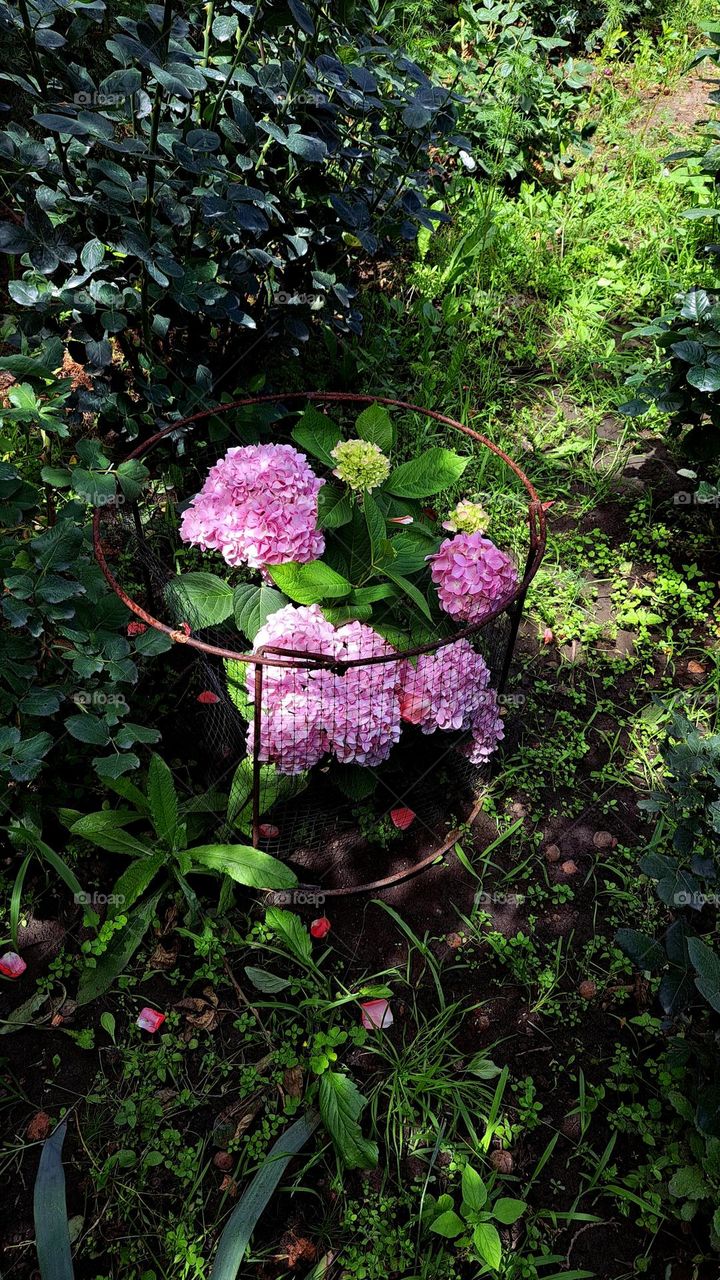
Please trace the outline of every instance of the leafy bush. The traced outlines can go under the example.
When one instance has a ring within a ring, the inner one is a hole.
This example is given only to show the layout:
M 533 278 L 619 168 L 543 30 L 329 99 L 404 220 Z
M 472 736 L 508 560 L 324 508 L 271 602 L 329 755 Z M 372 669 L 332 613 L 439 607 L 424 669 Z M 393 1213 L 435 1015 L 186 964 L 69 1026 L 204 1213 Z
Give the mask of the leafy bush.
M 106 47 L 112 69 L 88 67 L 89 24 L 104 19 L 104 4 L 59 0 L 50 4 L 1 8 L 6 37 L 26 50 L 27 70 L 2 76 L 17 91 L 25 118 L 0 132 L 0 150 L 19 216 L 0 225 L 0 247 L 20 269 L 10 285 L 24 335 L 55 332 L 71 339 L 71 351 L 97 376 L 94 391 L 83 394 L 83 407 L 129 422 L 147 405 L 159 411 L 177 399 L 202 398 L 218 375 L 221 385 L 259 336 L 282 336 L 291 347 L 304 340 L 318 317 L 344 331 L 360 327 L 351 285 L 354 264 L 395 240 L 414 239 L 419 225 L 430 229 L 443 215 L 426 207 L 430 149 L 455 144 L 453 93 L 432 83 L 412 61 L 363 31 L 363 5 L 339 5 L 338 14 L 294 0 L 207 6 L 204 25 L 171 2 L 148 6 L 145 18 L 115 17 Z M 131 394 L 118 367 L 119 352 L 135 374 Z
M 664 791 L 655 791 L 640 807 L 660 817 L 650 850 L 640 862 L 641 870 L 655 881 L 659 899 L 675 916 L 661 942 L 637 930 L 621 930 L 617 940 L 641 969 L 664 973 L 658 993 L 665 1014 L 676 1016 L 688 1006 L 697 991 L 715 1012 L 720 1012 L 720 959 L 706 940 L 694 932 L 691 923 L 707 905 L 717 904 L 720 875 L 720 860 L 717 855 L 717 839 L 720 834 L 720 734 L 705 735 L 682 715 L 675 714 L 661 755 L 668 775 Z
M 571 162 L 573 149 L 585 145 L 595 126 L 578 127 L 577 116 L 587 88 L 586 68 L 567 57 L 568 42 L 555 31 L 550 35 L 537 34 L 520 5 L 483 0 L 479 5 L 466 0 L 457 8 L 460 21 L 454 32 L 459 55 L 451 55 L 450 62 L 456 67 L 465 96 L 462 124 L 472 141 L 475 160 L 487 175 L 514 184 L 522 178 L 549 174 L 561 178 L 564 166 Z

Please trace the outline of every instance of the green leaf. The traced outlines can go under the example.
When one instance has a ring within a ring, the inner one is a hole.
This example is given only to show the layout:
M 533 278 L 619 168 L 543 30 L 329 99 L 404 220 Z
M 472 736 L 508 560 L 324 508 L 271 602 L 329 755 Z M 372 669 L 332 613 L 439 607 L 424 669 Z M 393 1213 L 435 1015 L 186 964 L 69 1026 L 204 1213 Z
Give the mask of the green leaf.
M 74 1280 L 66 1202 L 65 1177 L 62 1161 L 62 1149 L 66 1133 L 67 1123 L 64 1119 L 44 1143 L 34 1187 L 34 1215 L 36 1248 L 41 1280 Z
M 293 956 L 302 963 L 306 964 L 310 961 L 312 952 L 312 944 L 309 932 L 295 913 L 271 906 L 266 909 L 265 920 L 266 925 L 280 937 Z
M 245 966 L 244 971 L 249 980 L 257 990 L 269 994 L 276 994 L 290 986 L 290 981 L 280 976 L 252 966 Z
M 527 1206 L 525 1202 L 521 1200 L 508 1197 L 501 1197 L 494 1203 L 492 1211 L 496 1220 L 506 1225 L 510 1225 L 516 1222 L 526 1210 Z
M 357 419 L 355 426 L 357 434 L 360 438 L 376 444 L 386 454 L 390 452 L 394 444 L 394 429 L 387 409 L 379 404 L 372 404 L 361 413 Z
M 477 1223 L 473 1232 L 473 1243 L 482 1260 L 494 1269 L 498 1269 L 502 1261 L 502 1247 L 500 1237 L 495 1227 L 490 1223 Z
M 125 773 L 139 768 L 140 761 L 136 754 L 129 752 L 118 754 L 105 757 L 93 757 L 93 765 L 99 777 L 108 782 L 116 780 Z
M 178 804 L 176 788 L 171 771 L 161 757 L 153 752 L 148 770 L 147 779 L 147 795 L 151 820 L 158 838 L 162 842 L 172 847 L 175 840 L 178 824 Z
M 319 492 L 318 499 L 318 528 L 339 528 L 348 523 L 352 518 L 354 504 L 350 493 L 330 483 L 326 483 Z
M 298 603 L 308 605 L 330 598 L 338 598 L 349 594 L 352 588 L 352 583 L 320 560 L 305 564 L 300 564 L 293 562 L 268 567 L 269 574 L 287 597 Z
M 385 575 L 410 598 L 428 620 L 432 621 L 432 617 L 429 606 L 425 598 L 416 586 L 402 576 L 386 568 L 384 570 Z
M 166 587 L 166 595 L 179 620 L 188 620 L 193 628 L 198 629 L 218 625 L 233 614 L 234 594 L 228 583 L 214 574 L 201 571 L 176 576 Z
M 144 859 L 149 853 L 148 845 L 124 830 L 113 819 L 112 813 L 101 811 L 84 816 L 70 827 L 71 834 L 80 837 L 106 851 Z
M 712 948 L 700 939 L 692 936 L 687 941 L 688 955 L 697 975 L 695 982 L 697 988 L 715 1011 L 720 1012 L 720 960 Z
M 320 459 L 326 466 L 335 467 L 335 462 L 330 452 L 342 440 L 341 432 L 334 423 L 312 405 L 308 405 L 300 420 L 291 433 L 294 441 L 305 451 Z
M 133 501 L 139 497 L 150 474 L 146 466 L 137 459 L 130 459 L 120 463 L 116 470 L 117 477 L 124 496 Z
M 635 929 L 619 928 L 616 933 L 616 940 L 618 944 L 625 953 L 631 959 L 638 969 L 655 972 L 663 968 L 666 962 L 665 952 L 661 944 L 649 935 Z
M 449 487 L 459 479 L 468 465 L 469 458 L 460 456 L 452 451 L 440 447 L 431 449 L 417 458 L 395 469 L 383 486 L 387 491 L 401 497 L 422 498 L 433 495 Z
M 257 1222 L 270 1200 L 290 1160 L 308 1141 L 320 1121 L 316 1113 L 309 1113 L 295 1122 L 272 1146 L 255 1176 L 231 1214 L 223 1230 L 209 1280 L 236 1280 L 252 1234 Z
M 430 1225 L 430 1230 L 443 1237 L 443 1238 L 452 1239 L 465 1232 L 465 1225 L 460 1217 L 452 1210 L 444 1210 Z
M 488 1193 L 482 1178 L 472 1167 L 466 1166 L 462 1173 L 462 1191 L 463 1201 L 471 1210 L 478 1211 L 483 1208 L 487 1200 Z
M 164 852 L 159 852 L 148 857 L 135 859 L 118 879 L 113 887 L 112 894 L 118 902 L 108 904 L 108 914 L 110 918 L 127 912 L 149 887 L 157 874 L 167 864 L 167 858 Z
M 66 718 L 64 722 L 65 727 L 73 738 L 81 742 L 94 745 L 105 745 L 109 740 L 110 736 L 108 728 L 104 721 L 90 713 L 83 713 Z
M 668 1189 L 671 1195 L 680 1198 L 692 1200 L 701 1200 L 713 1194 L 700 1166 L 686 1166 L 677 1170 L 669 1182 Z
M 370 540 L 372 557 L 375 562 L 379 557 L 381 547 L 386 538 L 386 525 L 384 517 L 377 503 L 369 493 L 364 493 L 363 498 L 363 510 Z
M 309 778 L 308 771 L 295 775 L 284 775 L 279 772 L 274 764 L 262 764 L 260 768 L 259 788 L 260 810 L 261 815 L 269 811 L 276 803 L 294 798 L 307 787 Z M 238 766 L 231 784 L 227 810 L 227 820 L 233 822 L 240 818 L 239 826 L 248 825 L 249 814 L 243 812 L 248 807 L 253 787 L 253 762 L 249 757 L 245 757 Z
M 235 622 L 239 630 L 244 633 L 251 642 L 271 614 L 286 606 L 289 602 L 287 597 L 280 592 L 264 584 L 259 586 L 252 584 L 242 583 L 235 588 L 233 602 Z
M 124 970 L 139 947 L 152 921 L 160 896 L 159 891 L 151 898 L 137 906 L 132 913 L 125 928 L 114 935 L 106 950 L 98 959 L 95 968 L 88 968 L 81 974 L 76 999 L 78 1005 L 86 1005 L 106 992 L 116 979 Z
M 258 889 L 293 889 L 298 883 L 295 873 L 276 858 L 251 846 L 243 845 L 224 845 L 218 844 L 195 847 L 187 850 L 186 856 L 190 861 L 192 870 L 199 871 L 209 870 L 225 874 L 238 883 Z
M 687 373 L 687 381 L 690 385 L 703 392 L 711 393 L 720 390 L 720 369 L 707 366 L 696 365 L 690 368 Z
M 319 1107 L 321 1118 L 332 1140 L 336 1151 L 346 1168 L 371 1168 L 378 1163 L 378 1145 L 363 1137 L 359 1122 L 359 1118 L 366 1101 L 350 1078 L 343 1073 L 327 1070 L 319 1078 Z

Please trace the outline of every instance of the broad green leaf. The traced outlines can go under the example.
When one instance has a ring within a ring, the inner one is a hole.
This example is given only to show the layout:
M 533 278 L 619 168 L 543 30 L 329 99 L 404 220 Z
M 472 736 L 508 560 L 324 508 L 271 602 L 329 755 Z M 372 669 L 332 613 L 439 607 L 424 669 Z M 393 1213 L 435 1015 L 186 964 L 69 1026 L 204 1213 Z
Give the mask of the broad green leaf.
M 390 452 L 394 443 L 394 432 L 392 422 L 385 406 L 378 404 L 372 404 L 361 413 L 357 419 L 355 426 L 357 434 L 360 438 L 376 444 L 386 454 Z
M 41 1280 L 73 1280 L 73 1269 L 66 1201 L 65 1176 L 62 1161 L 62 1150 L 68 1122 L 64 1119 L 44 1143 L 34 1187 L 34 1216 L 36 1249 Z
M 109 740 L 110 734 L 107 726 L 104 721 L 90 713 L 81 713 L 81 714 L 69 716 L 64 722 L 65 727 L 74 739 L 84 743 L 95 745 L 105 745 Z
M 460 456 L 453 451 L 438 447 L 429 450 L 415 459 L 396 468 L 385 483 L 384 488 L 389 492 L 401 497 L 422 498 L 436 494 L 449 487 L 460 478 L 468 464 L 469 458 Z
M 295 873 L 276 858 L 251 846 L 243 845 L 217 845 L 197 846 L 188 850 L 186 855 L 194 871 L 212 871 L 225 874 L 238 883 L 257 889 L 293 889 L 298 883 Z
M 649 935 L 635 929 L 619 928 L 616 933 L 616 940 L 618 944 L 625 953 L 631 959 L 638 969 L 655 972 L 663 968 L 666 962 L 665 952 L 661 944 Z
M 135 859 L 118 879 L 113 887 L 112 894 L 118 901 L 108 904 L 108 915 L 112 918 L 120 914 L 126 914 L 135 903 L 149 887 L 157 874 L 167 864 L 167 856 L 163 851 L 147 857 Z
M 246 975 L 255 988 L 263 993 L 272 994 L 278 993 L 290 986 L 290 981 L 280 976 L 252 966 L 245 966 L 244 971 Z
M 393 585 L 387 583 L 369 587 L 357 588 L 352 595 L 351 604 L 363 605 L 367 605 L 387 599 L 397 597 L 397 591 Z
M 319 492 L 318 499 L 318 528 L 339 528 L 348 523 L 352 518 L 354 504 L 350 493 L 330 483 L 326 483 Z
M 285 775 L 280 773 L 274 764 L 264 764 L 260 766 L 259 793 L 261 815 L 269 811 L 276 803 L 292 799 L 303 791 L 308 785 L 309 775 L 307 771 L 294 775 Z M 227 819 L 231 822 L 238 820 L 241 827 L 249 825 L 249 809 L 253 785 L 253 762 L 249 757 L 245 757 L 238 766 L 231 784 L 227 810 Z
M 287 597 L 273 588 L 263 584 L 259 586 L 252 584 L 242 583 L 235 588 L 233 603 L 235 622 L 239 630 L 244 633 L 251 642 L 255 640 L 257 633 L 271 614 L 286 606 L 289 602 Z
M 463 1199 L 469 1208 L 475 1211 L 481 1210 L 487 1201 L 487 1190 L 481 1176 L 469 1165 L 464 1168 L 462 1175 L 462 1191 Z
M 266 925 L 281 938 L 292 955 L 302 963 L 307 963 L 311 960 L 312 946 L 310 935 L 300 919 L 294 912 L 284 910 L 278 907 L 271 906 L 266 909 L 265 920 Z
M 496 1220 L 506 1225 L 510 1225 L 516 1222 L 526 1210 L 527 1206 L 525 1202 L 521 1200 L 508 1197 L 500 1197 L 493 1205 L 492 1212 Z
M 171 770 L 161 757 L 153 752 L 147 774 L 147 795 L 151 820 L 158 838 L 162 842 L 172 847 L 175 839 L 178 825 L 178 806 L 177 793 Z
M 166 587 L 166 595 L 179 621 L 189 621 L 193 628 L 202 629 L 220 624 L 233 614 L 234 593 L 228 583 L 214 574 L 201 571 L 176 576 Z
M 709 366 L 704 366 L 696 365 L 689 369 L 687 375 L 687 380 L 690 385 L 703 392 L 707 392 L 711 393 L 720 390 L 720 369 Z
M 335 463 L 331 455 L 332 450 L 342 438 L 340 430 L 333 422 L 312 405 L 308 405 L 300 420 L 291 433 L 294 441 L 305 451 L 320 459 L 326 466 L 333 467 Z
M 237 1280 L 250 1238 L 258 1220 L 272 1197 L 291 1158 L 308 1142 L 319 1122 L 319 1117 L 313 1111 L 297 1120 L 271 1147 L 258 1171 L 231 1214 L 223 1230 L 209 1280 Z
M 697 937 L 692 937 L 687 940 L 688 955 L 697 975 L 695 980 L 695 984 L 698 990 L 708 1002 L 714 1010 L 720 1012 L 720 959 L 710 946 Z
M 348 594 L 352 588 L 352 583 L 320 560 L 304 564 L 292 562 L 268 567 L 268 572 L 280 589 L 292 600 L 298 603 L 308 605 L 327 599 L 342 597 Z
M 465 1225 L 461 1218 L 452 1210 L 449 1209 L 442 1212 L 430 1225 L 431 1230 L 444 1238 L 452 1239 L 465 1232 Z
M 123 929 L 114 935 L 106 950 L 98 959 L 95 967 L 85 969 L 80 978 L 76 999 L 78 1005 L 87 1004 L 105 993 L 116 979 L 125 969 L 141 944 L 153 918 L 160 896 L 159 891 L 151 898 L 135 907 Z
M 392 570 L 405 576 L 419 572 L 427 567 L 427 558 L 438 550 L 439 538 L 418 530 L 405 530 L 391 539 L 390 543 L 394 556 L 392 563 Z
M 319 1078 L 319 1108 L 322 1121 L 332 1140 L 336 1151 L 346 1168 L 371 1168 L 377 1164 L 378 1156 L 377 1144 L 363 1137 L 359 1119 L 366 1102 L 353 1081 L 344 1073 L 327 1070 Z
M 478 1253 L 483 1261 L 487 1262 L 492 1269 L 498 1269 L 502 1261 L 502 1247 L 500 1237 L 495 1227 L 489 1222 L 476 1224 L 473 1231 L 473 1242 Z
M 147 844 L 143 842 L 112 822 L 111 817 L 102 810 L 85 816 L 71 826 L 71 834 L 78 836 L 106 851 L 144 859 L 150 851 Z

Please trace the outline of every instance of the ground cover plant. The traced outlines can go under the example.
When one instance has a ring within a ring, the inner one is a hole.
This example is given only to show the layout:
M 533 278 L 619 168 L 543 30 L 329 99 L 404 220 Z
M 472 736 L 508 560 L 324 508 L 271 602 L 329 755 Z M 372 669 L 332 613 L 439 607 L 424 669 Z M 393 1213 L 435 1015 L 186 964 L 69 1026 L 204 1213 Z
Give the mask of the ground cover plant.
M 720 827 L 718 462 L 713 435 L 717 260 L 712 244 L 718 17 L 702 0 L 626 5 L 286 3 L 149 6 L 27 2 L 0 7 L 14 64 L 4 66 L 2 245 L 7 271 L 0 377 L 2 880 L 0 987 L 3 1272 L 30 1280 L 351 1280 L 592 1280 L 712 1280 L 720 1257 L 718 834 Z M 530 586 L 506 686 L 483 621 L 515 593 L 534 518 L 518 478 L 470 439 L 406 410 L 289 400 L 300 388 L 389 397 L 440 411 L 487 435 L 531 477 L 548 521 L 547 553 Z M 222 409 L 129 459 L 158 429 L 214 405 Z M 249 661 L 269 648 L 286 661 L 257 683 Z M 106 581 L 102 561 L 144 613 L 132 612 Z M 396 876 L 362 894 L 332 891 Z M 260 392 L 281 400 L 228 409 Z M 262 786 L 253 808 L 253 742 Z

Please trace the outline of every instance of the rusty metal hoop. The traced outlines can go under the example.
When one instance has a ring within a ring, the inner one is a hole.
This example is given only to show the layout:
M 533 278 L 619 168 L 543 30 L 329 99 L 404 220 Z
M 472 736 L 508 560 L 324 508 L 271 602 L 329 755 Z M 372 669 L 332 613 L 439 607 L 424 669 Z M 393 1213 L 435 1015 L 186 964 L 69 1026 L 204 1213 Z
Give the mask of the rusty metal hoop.
M 498 604 L 479 622 L 459 630 L 450 637 L 442 637 L 402 652 L 405 659 L 435 652 L 444 646 L 476 635 L 500 614 L 510 614 L 512 621 L 505 659 L 499 682 L 499 692 L 504 687 L 527 591 L 543 559 L 547 535 L 545 509 L 532 483 L 515 461 L 489 438 L 447 415 L 395 398 L 343 392 L 292 391 L 284 393 L 264 393 L 212 407 L 167 424 L 128 453 L 124 461 L 139 459 L 173 433 L 198 422 L 235 410 L 264 404 L 307 401 L 323 404 L 381 405 L 417 414 L 458 431 L 496 455 L 517 477 L 529 496 L 527 512 L 529 539 L 524 571 L 512 596 Z M 262 651 L 244 653 L 205 641 L 167 624 L 144 608 L 125 591 L 108 565 L 102 542 L 102 506 L 94 510 L 92 532 L 95 558 L 110 588 L 126 607 L 147 625 L 168 636 L 173 643 L 188 646 L 211 656 L 255 665 L 256 683 L 261 683 L 263 666 L 296 668 L 309 665 L 340 667 L 344 671 L 354 666 L 371 666 L 397 660 L 395 654 L 344 660 L 338 663 L 323 656 L 267 645 Z M 436 849 L 412 867 L 371 883 L 339 889 L 322 889 L 326 897 L 380 890 L 422 872 L 448 852 L 459 836 L 455 830 Z M 257 747 L 254 753 L 253 840 L 257 845 L 259 838 L 259 755 Z M 260 699 L 256 697 L 254 715 L 259 716 Z M 475 803 L 468 820 L 477 816 L 478 807 Z M 319 889 L 317 885 L 301 885 L 300 889 Z M 256 724 L 255 742 L 259 743 L 259 732 Z

